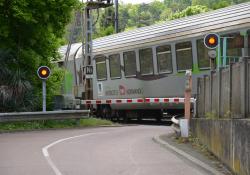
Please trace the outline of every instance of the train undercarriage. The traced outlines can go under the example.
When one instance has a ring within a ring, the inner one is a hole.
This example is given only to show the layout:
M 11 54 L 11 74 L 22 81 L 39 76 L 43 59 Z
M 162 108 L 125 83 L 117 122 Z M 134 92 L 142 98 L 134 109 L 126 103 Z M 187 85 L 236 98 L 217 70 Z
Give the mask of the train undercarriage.
M 160 120 L 171 121 L 172 116 L 183 116 L 184 112 L 184 110 L 183 108 L 177 109 L 112 109 L 110 105 L 108 104 L 104 104 L 102 105 L 97 105 L 96 108 L 93 108 L 93 113 L 95 117 L 109 120 L 113 120 L 127 122 L 132 119 L 136 119 L 139 121 L 143 120 L 144 119 L 154 119 L 158 122 L 162 121 Z

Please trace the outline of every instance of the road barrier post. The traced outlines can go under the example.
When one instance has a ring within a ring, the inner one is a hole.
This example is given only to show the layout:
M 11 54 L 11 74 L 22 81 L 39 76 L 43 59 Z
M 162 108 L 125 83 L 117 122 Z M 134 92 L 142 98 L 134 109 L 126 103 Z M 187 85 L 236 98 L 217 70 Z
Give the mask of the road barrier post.
M 186 75 L 185 92 L 185 99 L 184 103 L 185 107 L 185 119 L 181 119 L 180 121 L 180 125 L 181 137 L 187 138 L 189 135 L 189 123 L 191 115 L 190 112 L 191 104 L 191 100 L 192 84 L 192 74 L 190 70 L 188 70 L 186 71 Z
M 185 92 L 185 119 L 190 120 L 190 115 L 191 117 L 190 112 L 191 102 L 190 102 L 192 87 L 192 74 L 190 70 L 187 70 L 186 73 L 186 77 Z

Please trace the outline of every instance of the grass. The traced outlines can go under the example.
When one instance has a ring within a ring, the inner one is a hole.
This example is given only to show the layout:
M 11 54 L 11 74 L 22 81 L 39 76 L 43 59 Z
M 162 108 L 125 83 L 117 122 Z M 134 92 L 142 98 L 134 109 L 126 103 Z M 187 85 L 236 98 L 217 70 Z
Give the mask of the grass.
M 111 121 L 107 120 L 103 120 L 95 118 L 91 118 L 87 119 L 84 119 L 80 120 L 80 126 L 87 127 L 91 127 L 92 125 L 92 127 L 96 126 L 109 125 L 113 125 L 113 123 Z
M 55 129 L 66 128 L 85 127 L 94 127 L 106 125 L 104 126 L 110 126 L 114 124 L 111 121 L 93 118 L 89 118 L 87 119 L 81 119 L 79 120 L 81 121 L 72 119 L 62 120 L 55 120 L 35 121 L 26 121 L 12 122 L 0 123 L 0 132 L 7 131 L 18 131 L 27 130 L 46 129 Z

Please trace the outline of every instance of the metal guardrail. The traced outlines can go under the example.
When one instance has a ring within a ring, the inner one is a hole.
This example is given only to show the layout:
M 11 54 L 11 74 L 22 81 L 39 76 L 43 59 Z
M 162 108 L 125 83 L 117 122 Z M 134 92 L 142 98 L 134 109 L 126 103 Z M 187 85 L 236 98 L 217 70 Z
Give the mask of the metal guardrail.
M 89 118 L 90 110 L 63 110 L 61 111 L 56 111 L 38 112 L 25 112 L 7 113 L 0 113 L 0 123 L 2 122 L 21 121 L 43 120 L 52 120 L 71 119 L 76 119 Z

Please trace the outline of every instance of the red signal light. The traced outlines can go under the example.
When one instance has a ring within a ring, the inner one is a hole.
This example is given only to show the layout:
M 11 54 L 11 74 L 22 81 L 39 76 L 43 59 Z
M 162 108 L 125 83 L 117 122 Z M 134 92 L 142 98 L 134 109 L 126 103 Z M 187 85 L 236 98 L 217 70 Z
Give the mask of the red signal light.
M 204 37 L 204 45 L 209 49 L 214 49 L 218 46 L 219 42 L 219 36 L 216 34 L 213 33 L 209 34 Z
M 216 41 L 214 37 L 210 37 L 212 38 L 209 38 L 208 42 L 210 42 L 208 43 L 212 45 L 213 43 L 214 45 Z
M 37 73 L 39 78 L 42 79 L 47 79 L 50 75 L 51 71 L 50 70 L 47 66 L 42 66 L 38 68 Z

